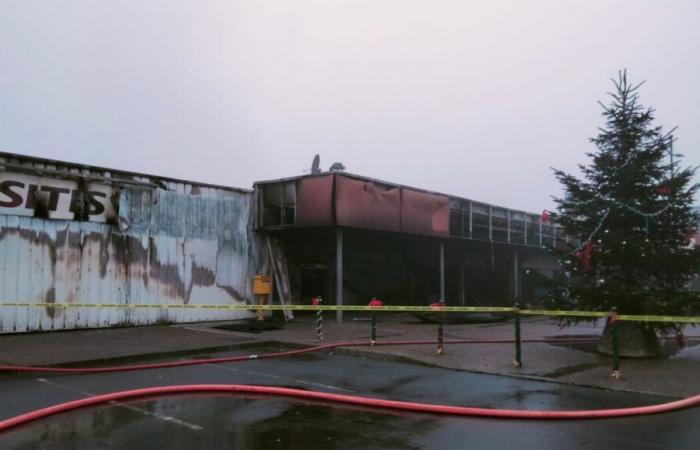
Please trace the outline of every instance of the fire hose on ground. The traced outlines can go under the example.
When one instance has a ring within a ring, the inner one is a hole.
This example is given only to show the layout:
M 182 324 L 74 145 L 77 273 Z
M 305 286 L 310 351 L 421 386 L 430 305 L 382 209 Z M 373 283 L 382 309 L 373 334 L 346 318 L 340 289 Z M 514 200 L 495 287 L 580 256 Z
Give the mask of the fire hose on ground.
M 89 397 L 52 406 L 0 421 L 0 432 L 27 423 L 67 411 L 100 404 L 143 397 L 206 393 L 282 396 L 310 401 L 319 401 L 421 413 L 508 419 L 595 419 L 636 416 L 668 412 L 700 405 L 700 395 L 672 402 L 647 406 L 615 409 L 572 411 L 545 411 L 478 408 L 399 401 L 269 386 L 245 385 L 198 384 L 155 387 L 117 392 Z M 103 367 L 69 368 L 21 366 L 0 366 L 0 371 L 71 373 L 103 373 L 178 367 L 202 364 L 224 363 L 291 356 L 343 347 L 354 347 L 372 345 L 424 345 L 435 344 L 433 340 L 407 340 L 403 341 L 359 342 L 341 342 L 279 352 L 212 358 L 207 358 L 146 364 Z M 452 344 L 492 344 L 513 343 L 512 339 L 499 340 L 449 340 L 444 343 Z M 522 342 L 555 342 L 592 341 L 598 338 L 580 338 L 576 339 L 529 339 Z
M 228 384 L 195 384 L 154 387 L 123 391 L 93 396 L 63 403 L 37 410 L 0 421 L 0 432 L 44 418 L 80 408 L 112 402 L 156 396 L 167 396 L 202 393 L 258 395 L 300 399 L 306 401 L 317 401 L 351 405 L 372 408 L 420 413 L 505 419 L 564 420 L 600 419 L 638 416 L 670 412 L 700 405 L 700 394 L 680 400 L 654 405 L 614 409 L 567 411 L 519 410 L 481 408 L 398 401 L 358 396 L 271 386 Z
M 376 321 L 372 315 L 372 335 L 369 342 L 348 341 L 324 344 L 315 346 L 278 352 L 210 358 L 190 359 L 155 363 L 92 367 L 61 367 L 10 365 L 0 365 L 0 372 L 47 373 L 63 373 L 76 374 L 120 372 L 179 367 L 206 364 L 230 363 L 258 359 L 267 359 L 299 355 L 307 353 L 331 350 L 342 347 L 431 345 L 435 345 L 436 340 L 396 340 L 378 341 L 376 335 Z M 440 320 L 438 324 L 438 354 L 442 354 L 445 344 L 515 344 L 516 350 L 514 366 L 522 368 L 521 343 L 566 343 L 597 342 L 600 338 L 594 337 L 588 337 L 537 339 L 522 339 L 520 328 L 520 321 L 516 319 L 515 339 L 461 339 L 443 340 L 443 329 L 444 323 L 440 314 Z M 619 342 L 615 338 L 613 344 L 613 375 L 619 374 L 619 357 L 614 353 Z M 683 339 L 696 339 L 695 335 Z
M 563 420 L 617 418 L 663 413 L 697 406 L 700 402 L 700 395 L 661 404 L 637 407 L 597 410 L 564 411 L 520 410 L 481 408 L 410 402 L 270 386 L 228 384 L 197 384 L 145 388 L 92 396 L 33 411 L 0 421 L 0 432 L 46 417 L 89 406 L 138 398 L 204 393 L 233 394 L 274 396 L 368 407 L 373 408 L 434 414 L 509 419 Z M 369 342 L 338 342 L 298 349 L 269 353 L 171 361 L 156 363 L 101 367 L 89 367 L 77 368 L 21 366 L 8 365 L 0 366 L 0 372 L 42 372 L 79 374 L 84 373 L 104 373 L 179 367 L 203 364 L 225 363 L 284 357 L 345 347 L 404 345 L 435 345 L 435 340 L 376 341 L 376 322 L 372 314 L 372 337 Z M 443 344 L 493 344 L 516 343 L 516 367 L 520 367 L 520 342 L 541 343 L 559 343 L 597 341 L 599 338 L 547 339 L 521 339 L 519 322 L 516 317 L 516 334 L 514 339 L 472 340 L 465 339 L 444 341 L 442 313 L 438 325 L 438 353 L 442 354 Z M 613 368 L 619 370 L 619 359 L 613 354 Z M 434 311 L 441 312 L 442 304 L 433 304 Z M 613 335 L 613 346 L 615 346 L 617 336 Z M 613 323 L 617 315 L 612 315 Z
M 435 340 L 390 340 L 388 341 L 360 342 L 348 341 L 324 344 L 310 347 L 283 351 L 257 354 L 228 356 L 224 357 L 191 359 L 154 363 L 96 367 L 61 367 L 6 365 L 0 365 L 0 372 L 23 372 L 62 373 L 78 374 L 85 373 L 105 373 L 168 368 L 207 364 L 215 364 L 293 356 L 313 352 L 325 351 L 343 347 L 388 346 L 435 345 Z M 513 344 L 515 340 L 511 339 L 474 340 L 463 339 L 445 340 L 444 344 Z M 560 343 L 577 342 L 595 342 L 600 339 L 584 337 L 585 338 L 561 339 L 523 339 L 522 342 L 529 343 L 549 343 L 556 342 Z

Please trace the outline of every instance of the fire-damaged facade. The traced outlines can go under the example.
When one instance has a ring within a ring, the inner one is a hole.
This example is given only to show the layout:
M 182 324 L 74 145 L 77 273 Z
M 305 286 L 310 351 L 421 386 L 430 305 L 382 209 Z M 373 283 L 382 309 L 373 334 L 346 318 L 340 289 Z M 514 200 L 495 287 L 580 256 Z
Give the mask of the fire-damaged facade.
M 260 245 L 253 228 L 253 191 L 184 181 L 101 168 L 0 153 L 0 302 L 34 303 L 159 304 L 221 304 L 242 303 L 251 298 L 250 280 L 260 265 Z M 0 333 L 223 319 L 239 318 L 246 313 L 208 309 L 112 308 L 43 308 L 0 305 Z
M 5 153 L 0 153 L 0 306 L 0 326 L 0 333 L 232 319 L 252 316 L 248 310 L 141 308 L 137 305 L 231 305 L 255 303 L 251 282 L 256 274 L 274 275 L 274 292 L 269 302 L 308 304 L 313 296 L 322 296 L 325 304 L 366 304 L 374 296 L 389 304 L 427 304 L 440 299 L 451 305 L 511 305 L 515 300 L 535 301 L 542 295 L 541 280 L 552 275 L 558 266 L 546 249 L 557 242 L 557 230 L 539 215 L 340 172 L 330 172 L 255 183 L 253 191 Z M 114 307 L 67 308 L 29 305 L 70 303 L 128 306 Z
M 509 305 L 520 299 L 535 301 L 541 293 L 541 279 L 551 276 L 557 265 L 546 249 L 557 244 L 560 231 L 540 215 L 500 207 L 462 198 L 394 184 L 342 172 L 336 172 L 255 183 L 256 230 L 276 235 L 284 250 L 288 266 L 292 301 L 303 303 L 320 294 L 329 304 L 366 304 L 374 296 L 390 304 L 427 304 L 442 299 L 449 305 Z

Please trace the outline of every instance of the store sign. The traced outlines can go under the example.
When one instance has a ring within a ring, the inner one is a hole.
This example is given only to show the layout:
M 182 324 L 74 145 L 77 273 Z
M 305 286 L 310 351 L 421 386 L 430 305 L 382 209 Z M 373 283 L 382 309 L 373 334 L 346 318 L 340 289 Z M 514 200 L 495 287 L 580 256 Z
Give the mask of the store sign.
M 20 173 L 0 172 L 0 214 L 25 216 L 67 220 L 84 219 L 93 222 L 106 222 L 113 219 L 115 214 L 115 209 L 112 202 L 112 186 L 89 183 L 80 184 L 76 181 L 28 175 Z

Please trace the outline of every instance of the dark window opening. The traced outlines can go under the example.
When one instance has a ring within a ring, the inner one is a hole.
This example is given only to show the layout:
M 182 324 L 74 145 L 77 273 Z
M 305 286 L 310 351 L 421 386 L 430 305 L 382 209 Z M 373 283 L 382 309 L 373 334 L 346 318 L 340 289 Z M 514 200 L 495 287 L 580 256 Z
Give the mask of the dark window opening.
M 259 206 L 262 212 L 260 216 L 260 222 L 262 226 L 271 226 L 294 225 L 296 217 L 296 190 L 294 182 L 284 182 L 282 183 L 266 184 L 258 187 L 260 193 L 259 200 Z

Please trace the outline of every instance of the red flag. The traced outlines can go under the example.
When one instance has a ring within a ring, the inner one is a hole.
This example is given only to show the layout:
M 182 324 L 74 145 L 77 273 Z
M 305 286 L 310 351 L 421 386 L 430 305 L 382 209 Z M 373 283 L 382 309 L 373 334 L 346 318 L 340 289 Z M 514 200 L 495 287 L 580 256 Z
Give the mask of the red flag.
M 541 214 L 541 222 L 548 222 L 550 217 L 550 213 L 546 210 L 543 210 Z

